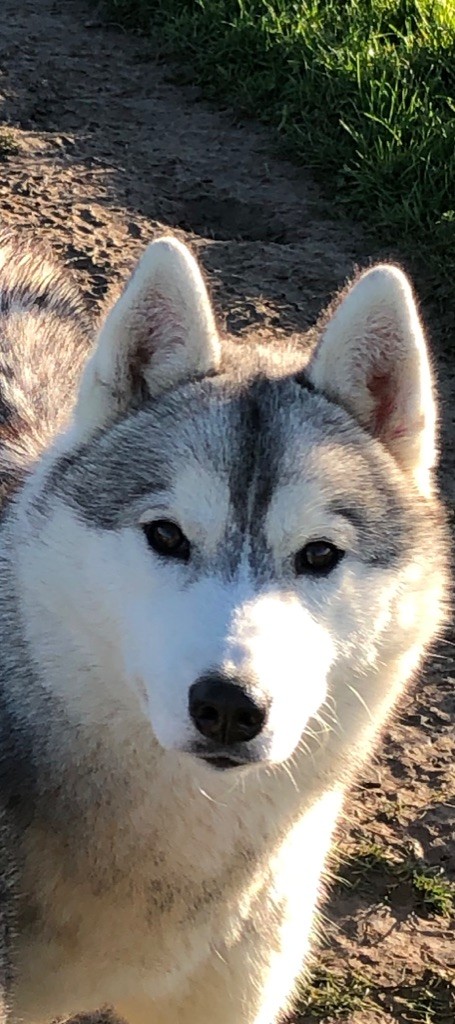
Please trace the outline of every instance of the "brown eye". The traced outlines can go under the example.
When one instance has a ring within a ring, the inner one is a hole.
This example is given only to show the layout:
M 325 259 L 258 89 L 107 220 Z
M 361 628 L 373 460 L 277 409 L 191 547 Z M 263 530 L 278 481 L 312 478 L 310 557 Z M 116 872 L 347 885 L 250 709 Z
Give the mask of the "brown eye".
M 318 540 L 309 543 L 296 554 L 295 559 L 295 570 L 298 576 L 304 574 L 316 576 L 321 576 L 329 574 L 335 567 L 343 556 L 344 552 L 331 543 L 322 540 Z
M 190 543 L 176 523 L 166 520 L 160 520 L 147 523 L 141 525 L 149 545 L 154 551 L 163 556 L 177 558 L 183 561 L 188 561 L 190 554 Z

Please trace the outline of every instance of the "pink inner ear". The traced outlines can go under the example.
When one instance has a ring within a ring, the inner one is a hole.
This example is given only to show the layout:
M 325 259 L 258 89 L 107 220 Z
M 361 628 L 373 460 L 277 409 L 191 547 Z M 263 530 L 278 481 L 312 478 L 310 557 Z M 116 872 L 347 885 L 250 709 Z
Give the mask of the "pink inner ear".
M 374 434 L 379 437 L 391 441 L 405 435 L 406 429 L 403 421 L 397 418 L 397 405 L 398 397 L 394 379 L 391 374 L 373 374 L 368 380 L 368 387 L 373 397 L 375 405 L 374 420 L 372 425 Z

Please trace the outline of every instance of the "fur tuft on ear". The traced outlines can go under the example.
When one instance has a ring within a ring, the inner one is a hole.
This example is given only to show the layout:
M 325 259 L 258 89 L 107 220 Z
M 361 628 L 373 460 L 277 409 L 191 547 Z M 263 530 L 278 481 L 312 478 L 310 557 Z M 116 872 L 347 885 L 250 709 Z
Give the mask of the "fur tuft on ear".
M 163 237 L 148 246 L 120 297 L 108 314 L 102 326 L 93 352 L 86 365 L 82 378 L 75 413 L 75 429 L 80 436 L 86 436 L 138 405 L 146 397 L 152 397 L 197 375 L 203 375 L 216 369 L 220 359 L 220 343 L 210 302 L 198 264 L 187 248 L 174 237 Z
M 430 495 L 432 488 L 432 474 L 436 453 L 436 413 L 430 366 L 424 334 L 409 281 L 400 269 L 391 265 L 378 265 L 362 275 L 346 294 L 327 325 L 313 355 L 308 370 L 309 376 L 314 385 L 341 404 L 376 438 L 389 450 L 402 470 L 410 474 L 421 494 Z

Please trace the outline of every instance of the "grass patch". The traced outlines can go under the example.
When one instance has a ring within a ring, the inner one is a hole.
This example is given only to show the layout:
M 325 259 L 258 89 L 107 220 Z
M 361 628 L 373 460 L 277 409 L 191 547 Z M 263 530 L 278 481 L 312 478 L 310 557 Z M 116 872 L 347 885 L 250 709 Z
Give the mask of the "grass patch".
M 338 1019 L 347 1017 L 355 1010 L 367 1010 L 375 1007 L 370 997 L 370 985 L 367 979 L 361 975 L 350 972 L 340 973 L 325 968 L 316 968 L 308 979 L 303 980 L 300 986 L 296 1008 L 299 1014 L 310 1014 L 312 1019 L 319 1020 L 334 1016 Z
M 454 276 L 453 248 L 455 237 L 455 6 L 451 0 L 221 0 L 105 0 L 111 20 L 158 38 L 163 47 L 178 57 L 210 97 L 227 99 L 244 111 L 276 126 L 289 153 L 315 172 L 337 203 L 366 222 L 391 249 L 401 247 L 409 254 L 422 251 L 441 276 Z
M 9 129 L 4 127 L 0 127 L 0 160 L 5 158 L 10 155 L 16 154 L 19 150 L 19 148 L 13 132 Z
M 402 1024 L 453 1024 L 455 1017 L 455 989 L 453 981 L 444 975 L 428 969 L 423 976 L 386 993 L 383 1001 L 387 1007 Z
M 411 867 L 410 877 L 417 904 L 429 912 L 440 916 L 451 917 L 455 912 L 455 885 L 440 875 L 426 869 Z
M 373 891 L 378 898 L 391 905 L 399 899 L 400 903 L 409 902 L 415 912 L 424 916 L 433 915 L 451 918 L 455 913 L 455 884 L 449 880 L 437 869 L 428 867 L 405 853 L 398 859 L 391 858 L 382 847 L 375 843 L 366 841 L 360 844 L 355 852 L 343 861 L 339 869 L 339 880 L 340 884 L 351 889 L 367 893 Z
M 352 971 L 340 972 L 319 966 L 306 978 L 302 980 L 295 1006 L 295 1011 L 302 1022 L 347 1020 L 357 1010 L 365 1014 L 386 1011 L 400 1024 L 453 1024 L 455 1017 L 455 983 L 447 974 L 427 968 L 421 976 L 407 976 L 401 984 L 388 987 L 375 987 L 365 975 Z

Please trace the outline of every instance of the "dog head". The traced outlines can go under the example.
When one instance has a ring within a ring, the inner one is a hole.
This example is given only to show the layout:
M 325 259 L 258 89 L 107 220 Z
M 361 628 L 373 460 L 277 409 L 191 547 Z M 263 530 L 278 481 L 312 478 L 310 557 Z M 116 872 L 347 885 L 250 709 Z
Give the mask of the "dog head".
M 90 690 L 97 714 L 108 717 L 116 708 L 140 708 L 162 749 L 187 753 L 215 767 L 286 761 L 333 714 L 340 728 L 372 713 L 382 700 L 387 667 L 416 663 L 437 624 L 443 542 L 432 488 L 435 453 L 435 402 L 426 345 L 409 282 L 399 269 L 384 264 L 364 273 L 340 300 L 310 354 L 300 345 L 262 349 L 221 340 L 199 268 L 187 249 L 171 237 L 151 244 L 103 325 L 81 381 L 73 424 L 43 483 L 42 508 L 26 558 L 33 560 L 34 605 L 47 608 L 47 628 L 64 637 L 61 650 L 102 681 L 101 691 Z

